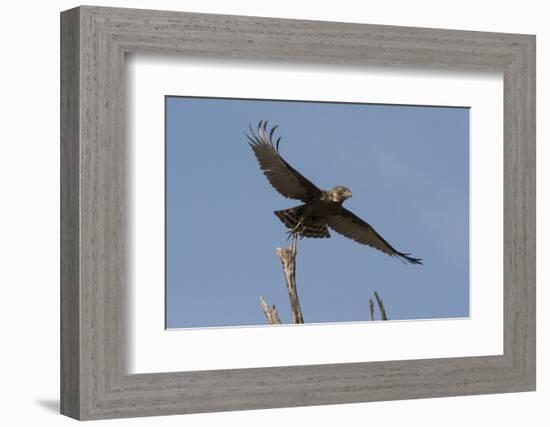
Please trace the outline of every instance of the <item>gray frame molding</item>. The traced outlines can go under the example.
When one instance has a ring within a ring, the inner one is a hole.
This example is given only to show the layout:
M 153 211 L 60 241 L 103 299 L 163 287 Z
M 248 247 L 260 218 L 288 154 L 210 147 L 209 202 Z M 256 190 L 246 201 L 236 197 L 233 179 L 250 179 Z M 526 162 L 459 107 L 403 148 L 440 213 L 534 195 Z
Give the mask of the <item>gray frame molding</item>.
M 535 36 L 526 35 L 263 18 L 84 6 L 61 13 L 61 413 L 79 419 L 93 419 L 268 408 L 523 391 L 535 390 Z M 504 355 L 474 357 L 186 372 L 127 375 L 125 369 L 125 319 L 126 235 L 125 220 L 124 57 L 129 52 L 167 53 L 193 56 L 271 60 L 352 65 L 371 64 L 444 68 L 454 70 L 494 70 L 504 72 Z

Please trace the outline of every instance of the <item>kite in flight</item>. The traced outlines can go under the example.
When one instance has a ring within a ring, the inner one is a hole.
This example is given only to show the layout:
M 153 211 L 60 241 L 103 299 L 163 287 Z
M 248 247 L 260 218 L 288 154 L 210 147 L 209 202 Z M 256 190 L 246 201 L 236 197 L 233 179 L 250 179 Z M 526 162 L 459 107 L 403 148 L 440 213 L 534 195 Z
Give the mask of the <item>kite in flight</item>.
M 304 204 L 289 209 L 279 210 L 274 212 L 289 230 L 289 234 L 295 237 L 330 238 L 328 227 L 346 237 L 379 250 L 391 256 L 412 264 L 422 264 L 422 260 L 396 250 L 366 222 L 342 206 L 343 202 L 352 196 L 351 190 L 343 186 L 337 186 L 328 191 L 321 190 L 286 162 L 279 153 L 280 136 L 274 145 L 272 138 L 277 126 L 272 127 L 268 135 L 267 128 L 267 121 L 260 121 L 256 135 L 250 126 L 249 143 L 258 161 L 260 168 L 270 183 L 279 193 L 285 197 L 302 201 Z

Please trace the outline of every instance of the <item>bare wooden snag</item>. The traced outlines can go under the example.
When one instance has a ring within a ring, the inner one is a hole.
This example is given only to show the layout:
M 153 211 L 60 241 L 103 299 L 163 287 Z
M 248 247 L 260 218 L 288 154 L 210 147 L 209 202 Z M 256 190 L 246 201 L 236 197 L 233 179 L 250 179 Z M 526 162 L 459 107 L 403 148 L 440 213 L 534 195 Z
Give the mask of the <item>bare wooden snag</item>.
M 370 298 L 369 301 L 369 308 L 371 321 L 374 321 L 374 304 L 372 298 Z
M 298 297 L 295 274 L 296 269 L 297 239 L 294 235 L 290 246 L 286 248 L 276 248 L 276 252 L 283 266 L 283 269 L 285 280 L 290 302 L 293 323 L 298 324 L 303 324 L 304 322 Z M 269 324 L 282 324 L 275 305 L 270 306 L 261 295 L 260 298 L 260 305 Z
M 374 295 L 380 312 L 381 320 L 388 320 L 388 319 L 383 301 L 375 290 Z M 369 299 L 369 307 L 371 320 L 375 320 L 374 317 L 374 304 L 372 299 L 373 298 Z
M 291 310 L 294 324 L 303 324 L 304 322 L 298 297 L 295 274 L 296 270 L 297 239 L 297 238 L 293 236 L 291 244 L 288 248 L 276 248 L 276 252 L 280 259 L 282 264 L 291 307 Z
M 268 304 L 262 296 L 260 296 L 260 303 L 265 316 L 269 324 L 280 324 L 282 323 L 279 316 L 275 305 L 269 306 Z

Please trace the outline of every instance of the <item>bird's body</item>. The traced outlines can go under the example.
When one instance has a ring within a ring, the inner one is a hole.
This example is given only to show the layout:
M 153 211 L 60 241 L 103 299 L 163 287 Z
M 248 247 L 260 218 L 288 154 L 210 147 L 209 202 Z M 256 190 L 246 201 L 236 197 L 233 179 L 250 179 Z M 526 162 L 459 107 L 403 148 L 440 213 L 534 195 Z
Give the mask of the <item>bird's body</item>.
M 352 196 L 351 191 L 346 187 L 339 185 L 328 191 L 320 189 L 303 176 L 285 161 L 279 153 L 278 148 L 280 140 L 274 145 L 272 139 L 276 126 L 267 134 L 267 122 L 259 121 L 257 136 L 250 128 L 251 134 L 247 136 L 261 169 L 271 184 L 279 193 L 288 198 L 301 200 L 304 204 L 292 208 L 275 211 L 275 215 L 279 218 L 294 236 L 317 238 L 330 238 L 329 228 L 357 242 L 368 245 L 390 255 L 412 264 L 422 264 L 421 259 L 412 257 L 407 254 L 396 250 L 375 231 L 373 227 L 342 206 L 343 202 Z
M 330 234 L 328 228 L 328 221 L 331 216 L 336 215 L 341 211 L 343 201 L 351 196 L 351 192 L 345 187 L 339 186 L 334 189 L 329 191 L 322 191 L 320 197 L 312 199 L 305 204 L 288 209 L 275 211 L 275 215 L 292 231 L 302 237 L 323 238 L 330 238 Z

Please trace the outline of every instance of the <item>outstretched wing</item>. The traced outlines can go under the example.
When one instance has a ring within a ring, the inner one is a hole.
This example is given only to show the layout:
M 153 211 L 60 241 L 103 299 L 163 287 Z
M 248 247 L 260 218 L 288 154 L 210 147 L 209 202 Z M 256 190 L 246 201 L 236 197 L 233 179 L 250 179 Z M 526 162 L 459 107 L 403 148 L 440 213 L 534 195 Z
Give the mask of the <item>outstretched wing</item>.
M 345 208 L 341 207 L 338 213 L 328 217 L 328 225 L 337 232 L 353 240 L 362 244 L 368 245 L 385 253 L 391 256 L 396 257 L 406 262 L 413 264 L 422 264 L 421 258 L 414 258 L 405 253 L 400 252 L 396 250 L 366 222 Z
M 267 131 L 267 122 L 259 121 L 256 135 L 250 126 L 250 135 L 246 135 L 250 142 L 249 143 L 259 163 L 260 168 L 270 183 L 279 193 L 288 198 L 300 200 L 306 202 L 321 196 L 321 190 L 303 176 L 285 161 L 280 155 L 278 150 L 280 137 L 274 146 L 272 138 L 277 126 L 272 127 L 268 136 Z

